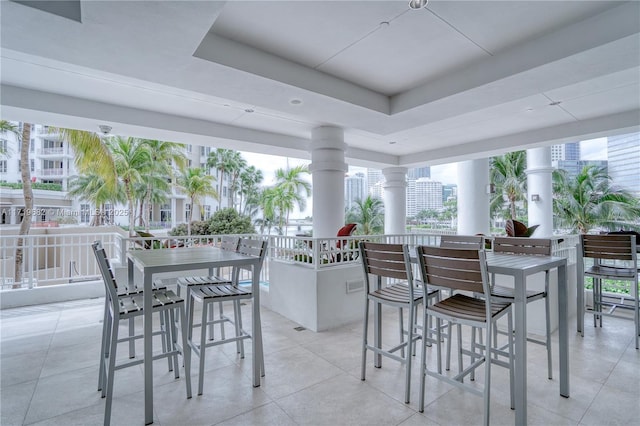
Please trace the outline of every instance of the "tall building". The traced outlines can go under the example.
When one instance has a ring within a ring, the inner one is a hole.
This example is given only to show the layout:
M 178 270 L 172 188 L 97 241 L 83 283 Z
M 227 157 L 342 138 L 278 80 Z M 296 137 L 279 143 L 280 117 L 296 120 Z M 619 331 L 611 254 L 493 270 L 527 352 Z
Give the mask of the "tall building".
M 442 195 L 443 203 L 450 199 L 454 199 L 457 198 L 457 185 L 453 184 L 444 184 L 442 188 Z
M 382 199 L 382 184 L 384 181 L 384 177 L 380 169 L 375 169 L 367 168 L 367 193 L 374 198 Z
M 366 177 L 364 173 L 357 173 L 354 175 L 345 177 L 345 207 L 348 211 L 354 205 L 357 200 L 364 200 L 367 196 L 367 181 Z
M 609 173 L 615 185 L 633 192 L 640 197 L 640 133 L 632 133 L 628 134 L 608 137 L 607 148 L 608 153 Z
M 443 207 L 443 186 L 441 182 L 431 180 L 430 178 L 420 178 L 415 181 L 415 204 L 416 214 L 423 210 L 441 210 Z
M 551 158 L 552 162 L 555 161 L 567 160 L 568 161 L 576 161 L 580 160 L 580 142 L 574 142 L 572 143 L 568 143 L 551 146 Z
M 430 172 L 430 168 L 431 167 L 427 166 L 426 167 L 414 168 L 409 169 L 407 175 L 408 179 L 430 178 L 431 176 Z
M 608 167 L 608 162 L 605 160 L 582 160 L 578 161 L 572 160 L 561 160 L 553 163 L 554 167 L 558 169 L 565 170 L 569 179 L 573 180 L 584 167 L 589 165 L 604 168 L 606 171 Z

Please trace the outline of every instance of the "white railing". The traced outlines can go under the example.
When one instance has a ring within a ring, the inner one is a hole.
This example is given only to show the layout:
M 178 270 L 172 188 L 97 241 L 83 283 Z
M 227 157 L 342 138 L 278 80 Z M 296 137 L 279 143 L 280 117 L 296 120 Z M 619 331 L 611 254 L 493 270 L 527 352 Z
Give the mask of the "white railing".
M 0 288 L 4 290 L 15 288 L 27 288 L 94 280 L 99 278 L 100 274 L 91 249 L 91 243 L 97 239 L 101 239 L 111 259 L 117 255 L 117 242 L 119 235 L 112 232 L 101 233 L 97 230 L 90 233 L 58 234 L 43 234 L 22 236 L 23 244 L 22 281 L 16 282 L 15 278 L 16 252 L 18 241 L 18 237 L 14 235 L 3 236 L 0 243 Z
M 91 243 L 96 240 L 101 240 L 110 258 L 122 265 L 126 265 L 127 251 L 139 249 L 178 249 L 185 247 L 208 245 L 219 245 L 224 235 L 206 236 L 160 236 L 127 238 L 111 230 L 101 233 L 99 228 L 92 228 L 87 233 L 30 235 L 23 237 L 23 250 L 22 281 L 18 283 L 14 281 L 15 258 L 17 239 L 15 235 L 4 236 L 0 241 L 0 288 L 5 290 L 15 288 L 25 288 L 97 280 L 100 276 L 91 248 Z M 286 262 L 309 268 L 321 269 L 359 263 L 358 242 L 366 241 L 407 244 L 411 247 L 422 245 L 439 245 L 441 234 L 411 234 L 396 234 L 323 238 L 284 236 L 265 236 L 257 234 L 249 235 L 250 238 L 260 239 L 269 238 L 268 252 L 260 278 L 261 282 L 269 282 L 270 261 Z M 576 234 L 553 237 L 553 255 L 568 257 L 570 265 L 576 262 L 576 246 L 580 240 Z

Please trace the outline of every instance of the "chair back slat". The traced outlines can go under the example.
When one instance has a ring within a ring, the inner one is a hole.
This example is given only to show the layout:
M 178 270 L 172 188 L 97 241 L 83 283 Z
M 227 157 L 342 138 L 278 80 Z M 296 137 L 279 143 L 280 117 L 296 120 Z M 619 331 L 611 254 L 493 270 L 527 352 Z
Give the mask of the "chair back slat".
M 220 248 L 224 250 L 231 251 L 237 251 L 240 243 L 240 238 L 238 237 L 223 236 L 220 243 Z
M 608 259 L 628 261 L 635 261 L 637 254 L 635 235 L 597 235 L 585 234 L 581 236 L 583 257 L 597 259 Z
M 484 236 L 457 235 L 442 235 L 440 241 L 440 247 L 447 248 L 471 249 L 478 250 L 482 249 L 484 246 Z
M 237 252 L 241 254 L 260 257 L 263 261 L 266 253 L 267 241 L 250 239 L 246 238 L 242 238 L 239 240 Z
M 486 294 L 489 290 L 486 279 L 487 274 L 484 250 L 459 249 L 425 246 L 418 246 L 417 251 L 423 281 L 426 285 L 449 288 L 453 291 L 460 290 Z
M 407 246 L 400 244 L 389 244 L 365 242 L 360 242 L 360 248 L 361 256 L 365 277 L 365 283 L 367 287 L 367 291 L 370 291 L 369 274 L 373 274 L 380 278 L 391 278 L 406 281 L 412 286 L 412 277 L 410 260 Z
M 108 260 L 105 250 L 100 241 L 96 241 L 92 244 L 92 248 L 101 273 L 108 297 L 113 303 L 118 300 L 118 296 L 117 292 L 118 286 Z
M 551 256 L 552 250 L 551 239 L 549 239 L 518 237 L 495 237 L 493 244 L 493 252 L 500 253 L 519 254 L 528 255 Z

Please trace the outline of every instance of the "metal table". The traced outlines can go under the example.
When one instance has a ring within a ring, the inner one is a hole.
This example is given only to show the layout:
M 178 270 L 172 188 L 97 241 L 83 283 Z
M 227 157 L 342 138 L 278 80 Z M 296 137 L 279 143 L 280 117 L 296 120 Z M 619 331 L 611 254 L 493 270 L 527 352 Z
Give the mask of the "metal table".
M 152 353 L 152 289 L 153 275 L 158 273 L 202 269 L 208 268 L 211 272 L 214 268 L 230 266 L 247 266 L 252 268 L 252 287 L 253 301 L 252 324 L 255 335 L 261 336 L 254 331 L 261 328 L 260 315 L 260 298 L 259 281 L 261 264 L 259 257 L 243 255 L 213 247 L 186 248 L 151 250 L 133 250 L 128 253 L 128 281 L 133 282 L 134 267 L 142 271 L 144 286 L 144 378 L 145 400 L 145 424 L 153 424 L 153 368 L 152 357 L 147 355 Z M 262 350 L 262 344 L 261 339 L 253 338 L 252 343 L 253 356 L 252 361 L 254 387 L 260 386 L 260 362 Z
M 535 256 L 504 254 L 487 252 L 486 256 L 489 273 L 513 276 L 515 293 L 514 312 L 515 342 L 515 425 L 523 425 L 527 424 L 527 369 L 526 310 L 526 278 L 531 275 L 557 268 L 558 272 L 558 310 L 559 356 L 560 396 L 569 397 L 569 359 L 568 336 L 568 295 L 566 265 L 568 259 L 554 256 Z

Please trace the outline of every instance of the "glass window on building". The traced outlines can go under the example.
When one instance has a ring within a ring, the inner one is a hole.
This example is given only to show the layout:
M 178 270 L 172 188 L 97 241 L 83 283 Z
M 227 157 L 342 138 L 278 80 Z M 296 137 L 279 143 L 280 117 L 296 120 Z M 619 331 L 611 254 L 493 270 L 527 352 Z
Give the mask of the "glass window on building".
M 7 160 L 0 160 L 0 173 L 7 173 Z
M 205 205 L 204 208 L 204 219 L 207 220 L 211 217 L 211 206 L 209 205 Z
M 35 171 L 35 161 L 34 159 L 30 159 L 30 171 L 33 172 Z
M 164 223 L 167 222 L 171 222 L 172 218 L 171 213 L 171 208 L 170 204 L 166 203 L 161 205 L 160 210 L 160 221 Z
M 191 217 L 191 204 L 189 203 L 188 202 L 185 206 L 185 221 L 190 221 Z
M 90 223 L 91 217 L 91 205 L 89 204 L 80 204 L 80 222 L 83 223 Z
M 6 154 L 8 150 L 8 144 L 6 139 L 0 139 L 0 153 Z
M 225 186 L 223 186 L 223 195 L 221 196 L 226 197 L 227 197 L 227 187 Z

